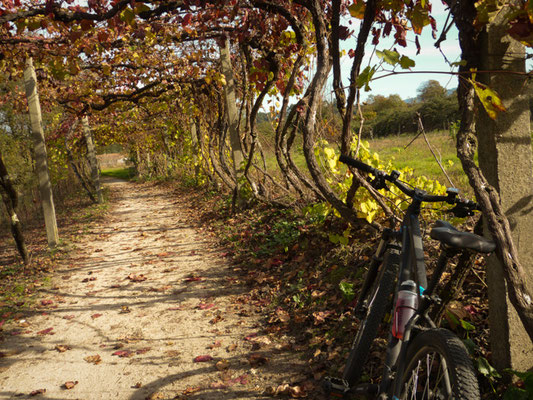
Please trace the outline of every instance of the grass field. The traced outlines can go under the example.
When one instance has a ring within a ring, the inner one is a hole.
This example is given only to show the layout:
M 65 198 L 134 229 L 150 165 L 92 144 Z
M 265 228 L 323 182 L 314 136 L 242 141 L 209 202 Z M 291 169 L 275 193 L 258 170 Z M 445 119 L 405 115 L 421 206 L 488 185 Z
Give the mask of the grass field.
M 422 135 L 417 138 L 406 148 L 405 148 L 417 135 L 410 134 L 408 135 L 392 136 L 370 140 L 370 150 L 379 154 L 381 161 L 392 161 L 394 167 L 399 169 L 408 166 L 414 169 L 415 176 L 425 176 L 430 179 L 437 180 L 446 187 L 452 186 L 446 178 L 435 159 Z M 462 168 L 461 164 L 456 155 L 455 143 L 448 131 L 435 131 L 426 134 L 429 142 L 453 183 L 462 193 L 466 193 L 471 196 L 472 192 Z M 300 147 L 294 145 L 293 159 L 298 167 L 306 171 L 306 162 Z M 266 146 L 267 164 L 270 171 L 277 170 L 277 165 L 273 151 L 273 146 Z
M 438 180 L 442 184 L 446 186 L 451 186 L 435 159 L 422 135 L 420 136 L 406 148 L 405 148 L 415 137 L 415 135 L 402 135 L 398 136 L 391 136 L 384 138 L 380 138 L 369 141 L 371 151 L 377 152 L 382 160 L 386 161 L 391 160 L 396 167 L 401 168 L 408 166 L 414 169 L 414 175 L 423 175 L 429 178 Z M 447 131 L 435 131 L 426 134 L 429 143 L 456 187 L 458 187 L 462 192 L 471 193 L 471 190 L 459 160 L 456 155 L 456 150 L 454 141 Z
M 101 171 L 101 176 L 105 176 L 119 179 L 128 180 L 132 179 L 134 176 L 134 172 L 133 168 L 111 168 L 109 169 L 105 169 Z

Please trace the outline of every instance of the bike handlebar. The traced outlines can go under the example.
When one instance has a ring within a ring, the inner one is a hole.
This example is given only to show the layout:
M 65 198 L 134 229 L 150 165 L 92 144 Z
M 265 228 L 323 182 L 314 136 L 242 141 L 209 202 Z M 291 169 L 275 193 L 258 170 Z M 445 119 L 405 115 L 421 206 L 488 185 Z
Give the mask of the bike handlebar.
M 459 198 L 457 190 L 448 190 L 446 195 L 436 195 L 428 194 L 424 191 L 420 189 L 413 189 L 398 179 L 399 173 L 396 171 L 390 174 L 375 168 L 361 161 L 345 155 L 341 155 L 339 161 L 345 164 L 356 168 L 364 172 L 370 173 L 375 176 L 376 188 L 385 188 L 384 181 L 388 181 L 400 189 L 405 195 L 423 202 L 445 202 L 456 205 L 451 211 L 457 214 L 464 216 L 470 215 L 473 210 L 480 210 L 479 205 L 472 201 Z

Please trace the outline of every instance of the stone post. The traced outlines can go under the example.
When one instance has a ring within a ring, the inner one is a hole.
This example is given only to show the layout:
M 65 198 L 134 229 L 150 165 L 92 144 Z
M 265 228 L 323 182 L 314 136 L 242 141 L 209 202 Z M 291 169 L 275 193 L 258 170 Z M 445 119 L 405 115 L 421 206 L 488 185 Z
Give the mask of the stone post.
M 498 18 L 488 26 L 482 51 L 483 57 L 483 70 L 500 71 L 489 74 L 480 75 L 478 79 L 482 80 L 499 94 L 508 111 L 499 114 L 496 120 L 491 120 L 482 110 L 476 123 L 479 143 L 479 164 L 487 179 L 500 193 L 502 205 L 505 210 L 513 231 L 513 240 L 517 247 L 521 264 L 525 267 L 530 291 L 533 286 L 533 198 L 532 158 L 527 77 L 506 72 L 525 72 L 525 51 L 524 46 L 507 35 L 502 12 Z M 489 288 L 489 320 L 493 362 L 497 369 L 510 368 L 523 371 L 533 367 L 533 345 L 507 295 L 506 284 L 502 269 L 495 255 L 487 259 L 487 281 Z

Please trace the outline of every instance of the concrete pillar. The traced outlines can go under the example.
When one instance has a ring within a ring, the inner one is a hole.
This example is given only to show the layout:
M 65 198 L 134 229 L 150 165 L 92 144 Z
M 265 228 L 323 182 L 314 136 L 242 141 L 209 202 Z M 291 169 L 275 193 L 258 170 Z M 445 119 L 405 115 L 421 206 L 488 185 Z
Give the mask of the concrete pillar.
M 26 62 L 26 67 L 24 73 L 25 90 L 28 102 L 32 136 L 34 144 L 35 160 L 36 164 L 35 167 L 38 177 L 39 188 L 44 215 L 48 242 L 49 247 L 54 248 L 57 244 L 59 240 L 52 189 L 48 169 L 44 133 L 42 125 L 41 111 L 37 89 L 37 80 L 33 64 L 32 59 L 28 58 Z
M 508 112 L 500 113 L 494 122 L 482 110 L 476 123 L 479 143 L 479 164 L 488 181 L 499 191 L 503 207 L 512 227 L 513 239 L 518 249 L 520 262 L 526 269 L 529 290 L 533 288 L 533 172 L 531 143 L 529 101 L 527 77 L 506 73 L 505 71 L 525 72 L 525 51 L 524 46 L 507 35 L 502 11 L 496 20 L 488 26 L 483 51 L 483 70 L 502 71 L 489 74 L 480 74 L 478 78 L 488 85 L 499 94 Z M 525 371 L 533 366 L 533 345 L 508 298 L 504 277 L 501 266 L 494 255 L 487 260 L 487 280 L 489 287 L 489 310 L 490 332 L 493 362 L 498 369 L 510 367 L 517 370 Z

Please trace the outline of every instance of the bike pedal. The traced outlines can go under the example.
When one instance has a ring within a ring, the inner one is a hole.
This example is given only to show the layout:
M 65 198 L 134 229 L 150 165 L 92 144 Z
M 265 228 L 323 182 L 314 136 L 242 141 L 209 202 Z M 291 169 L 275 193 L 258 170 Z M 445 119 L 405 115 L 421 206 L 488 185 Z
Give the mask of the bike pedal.
M 344 379 L 332 377 L 326 377 L 323 382 L 323 387 L 325 391 L 329 396 L 329 398 L 339 398 L 341 399 L 346 398 L 347 394 L 351 391 L 347 381 L 344 380 Z

